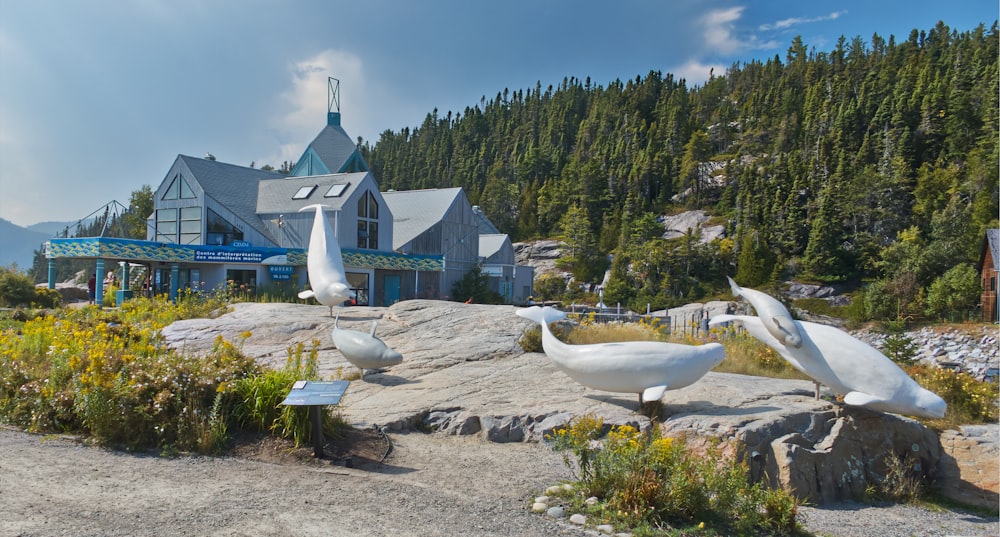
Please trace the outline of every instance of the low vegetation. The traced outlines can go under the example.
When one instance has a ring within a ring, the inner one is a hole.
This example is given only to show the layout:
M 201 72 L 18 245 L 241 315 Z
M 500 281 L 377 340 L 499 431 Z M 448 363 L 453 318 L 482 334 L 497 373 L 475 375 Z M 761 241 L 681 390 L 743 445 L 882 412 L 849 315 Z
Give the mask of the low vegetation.
M 33 431 L 85 433 L 98 444 L 139 450 L 156 448 L 166 453 L 185 451 L 213 453 L 224 449 L 232 431 L 258 431 L 289 438 L 300 444 L 309 438 L 309 421 L 304 410 L 277 406 L 295 380 L 317 379 L 315 348 L 303 356 L 304 348 L 289 349 L 288 365 L 279 371 L 263 370 L 240 350 L 249 332 L 233 343 L 219 338 L 205 356 L 184 355 L 166 346 L 159 330 L 176 320 L 206 316 L 227 306 L 222 296 L 183 294 L 175 304 L 162 298 L 129 300 L 114 310 L 96 308 L 62 309 L 10 324 L 0 332 L 0 421 Z M 335 419 L 328 417 L 324 432 L 334 434 Z
M 675 531 L 700 535 L 793 535 L 802 533 L 796 517 L 799 504 L 789 492 L 750 482 L 748 465 L 723 454 L 717 446 L 711 446 L 703 453 L 694 453 L 682 439 L 661 436 L 658 426 L 642 432 L 630 426 L 607 429 L 600 419 L 589 415 L 576 418 L 549 437 L 555 449 L 566 452 L 566 464 L 578 472 L 578 480 L 561 498 L 573 511 L 585 513 L 594 524 L 612 524 L 617 530 L 629 530 L 635 535 L 676 535 Z

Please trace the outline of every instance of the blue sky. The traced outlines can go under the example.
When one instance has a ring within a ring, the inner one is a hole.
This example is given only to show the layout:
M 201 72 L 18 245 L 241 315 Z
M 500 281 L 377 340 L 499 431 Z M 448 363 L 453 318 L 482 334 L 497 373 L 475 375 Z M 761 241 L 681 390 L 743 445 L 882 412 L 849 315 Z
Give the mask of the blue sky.
M 157 187 L 178 153 L 200 157 L 211 151 L 222 162 L 262 165 L 293 161 L 325 124 L 327 76 L 340 79 L 342 123 L 348 134 L 376 143 L 382 131 L 418 126 L 431 110 L 459 112 L 501 91 L 557 85 L 565 77 L 587 78 L 600 85 L 657 70 L 673 73 L 694 85 L 705 80 L 711 67 L 718 75 L 735 62 L 784 55 L 793 36 L 801 35 L 807 47 L 829 51 L 841 35 L 869 40 L 873 33 L 905 39 L 913 28 L 928 30 L 940 20 L 956 31 L 968 31 L 981 22 L 988 27 L 999 17 L 997 1 L 767 1 L 684 0 L 599 2 L 582 0 L 480 2 L 464 0 L 387 1 L 285 0 L 0 0 L 0 216 L 19 225 L 79 219 L 113 199 L 127 204 L 130 193 L 145 184 Z

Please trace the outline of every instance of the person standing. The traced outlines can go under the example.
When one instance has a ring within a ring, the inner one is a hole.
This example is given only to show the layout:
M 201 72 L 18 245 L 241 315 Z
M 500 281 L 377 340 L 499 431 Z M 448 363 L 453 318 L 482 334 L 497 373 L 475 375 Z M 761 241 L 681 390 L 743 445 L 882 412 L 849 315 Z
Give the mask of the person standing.
M 89 304 L 94 304 L 95 300 L 96 286 L 96 275 L 92 274 L 88 281 L 88 294 Z

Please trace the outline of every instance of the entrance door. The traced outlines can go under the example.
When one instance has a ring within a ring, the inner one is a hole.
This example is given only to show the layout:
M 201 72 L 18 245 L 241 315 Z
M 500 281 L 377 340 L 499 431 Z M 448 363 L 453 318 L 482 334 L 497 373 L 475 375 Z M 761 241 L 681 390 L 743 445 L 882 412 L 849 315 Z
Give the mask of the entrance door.
M 385 275 L 383 284 L 384 288 L 384 306 L 389 306 L 399 301 L 400 297 L 401 279 L 399 275 Z

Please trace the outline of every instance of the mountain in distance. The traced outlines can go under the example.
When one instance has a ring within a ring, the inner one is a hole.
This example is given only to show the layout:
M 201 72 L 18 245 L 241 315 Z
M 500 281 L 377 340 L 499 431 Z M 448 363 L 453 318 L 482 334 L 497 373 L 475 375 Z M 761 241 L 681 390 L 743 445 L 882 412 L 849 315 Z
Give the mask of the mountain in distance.
M 47 222 L 41 222 L 27 226 L 26 229 L 47 234 L 52 237 L 58 234 L 62 234 L 65 230 L 74 228 L 76 222 L 45 221 Z
M 32 267 L 34 251 L 41 249 L 43 243 L 55 235 L 55 231 L 50 232 L 31 229 L 19 226 L 0 217 L 0 267 L 10 267 L 15 262 L 19 270 L 26 270 Z M 64 228 L 66 224 L 61 224 L 60 230 Z M 43 224 L 35 224 L 39 226 Z

